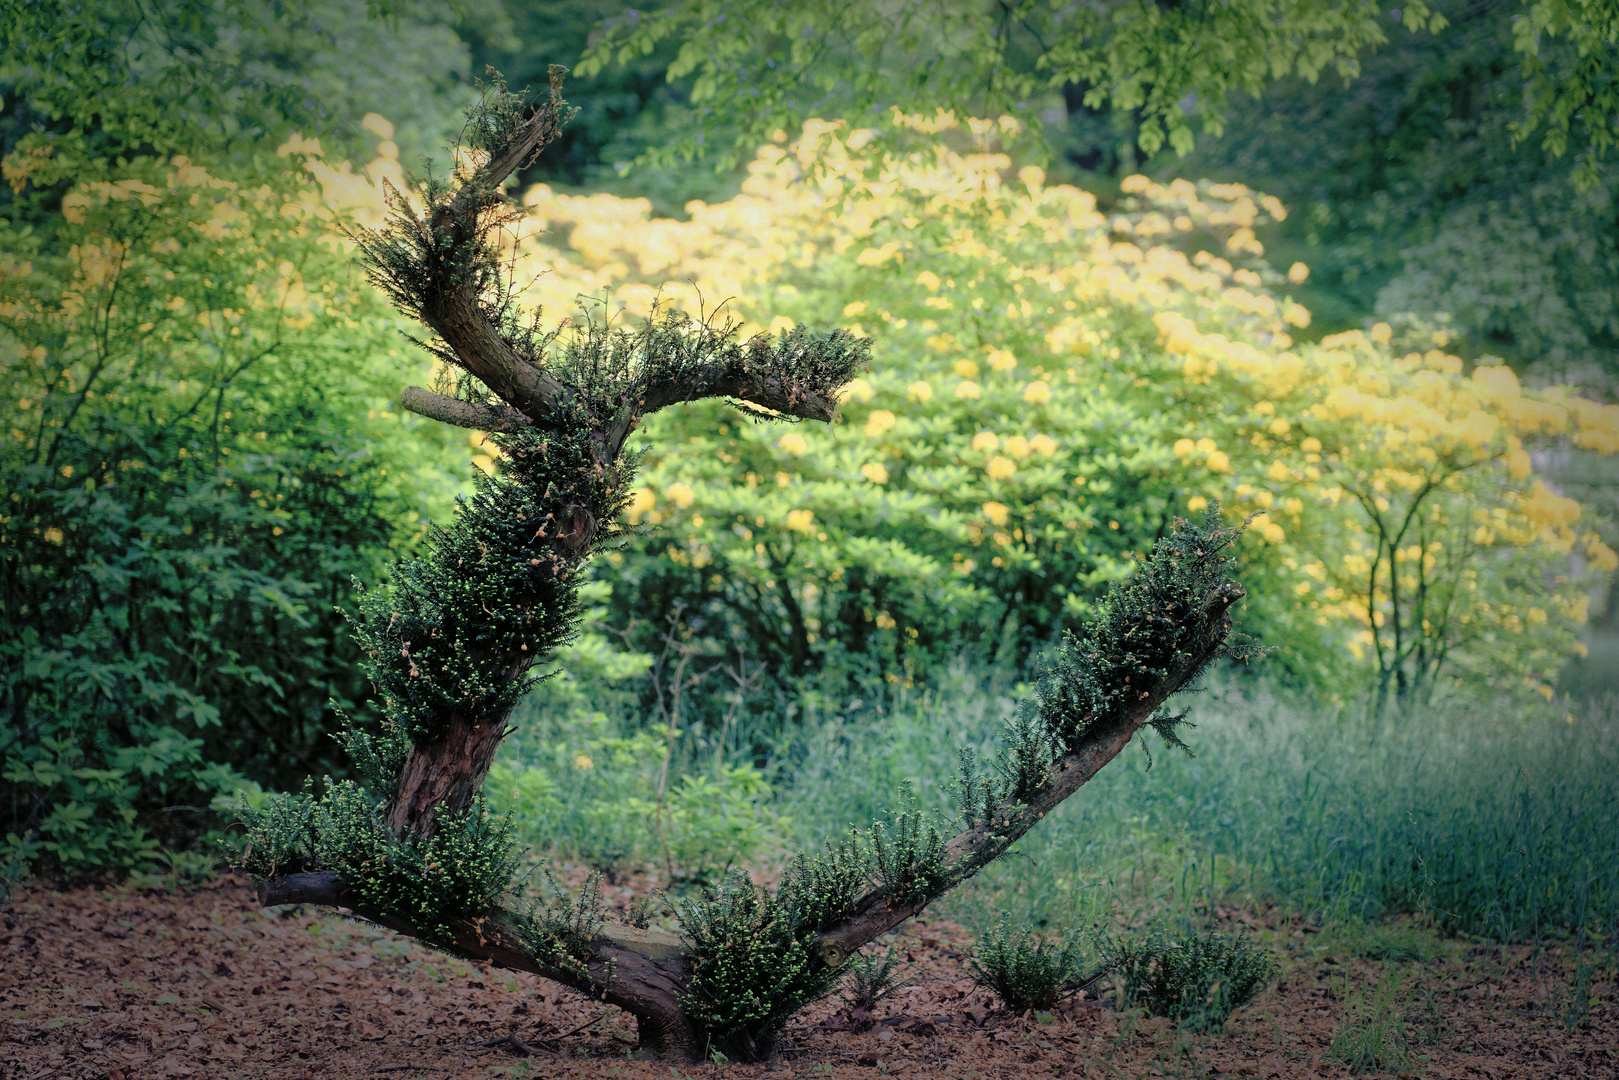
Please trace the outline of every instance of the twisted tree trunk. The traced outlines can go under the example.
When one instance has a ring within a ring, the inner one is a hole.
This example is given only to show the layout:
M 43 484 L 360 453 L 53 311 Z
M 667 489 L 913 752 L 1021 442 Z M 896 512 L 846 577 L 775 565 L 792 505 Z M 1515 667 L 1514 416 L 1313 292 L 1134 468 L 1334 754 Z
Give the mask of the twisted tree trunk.
M 647 414 L 682 401 L 723 396 L 786 418 L 832 420 L 840 387 L 865 360 L 864 344 L 838 332 L 821 339 L 800 331 L 736 343 L 731 328 L 656 316 L 637 334 L 595 328 L 548 357 L 513 318 L 488 233 L 505 211 L 500 184 L 560 129 L 564 109 L 554 72 L 551 101 L 519 113 L 508 94 L 484 116 L 498 136 L 479 167 L 453 192 L 417 191 L 429 205 L 418 213 L 396 198 L 392 227 L 357 238 L 374 283 L 436 335 L 435 353 L 472 375 L 486 391 L 451 396 L 411 386 L 401 396 L 403 407 L 433 419 L 494 433 L 504 449 L 501 484 L 485 484 L 461 531 L 442 533 L 434 556 L 401 568 L 407 583 L 374 603 L 359 631 L 387 716 L 411 741 L 388 787 L 382 823 L 395 839 L 421 845 L 474 806 L 528 668 L 577 624 L 576 593 L 582 567 L 623 503 L 631 472 L 620 459 L 625 440 Z M 1241 586 L 1215 578 L 1197 586 L 1208 592 L 1149 607 L 1125 635 L 1174 641 L 1149 682 L 1132 685 L 1127 703 L 1063 721 L 1071 736 L 1061 757 L 949 839 L 929 896 L 899 899 L 884 886 L 871 887 L 812 939 L 822 970 L 835 971 L 862 946 L 917 913 L 929 900 L 986 866 L 1117 755 L 1165 702 L 1223 652 Z M 699 960 L 681 937 L 607 922 L 575 954 L 539 953 L 522 915 L 492 904 L 418 926 L 374 880 L 363 885 L 327 868 L 280 874 L 272 869 L 259 883 L 260 902 L 333 905 L 472 958 L 545 976 L 623 1008 L 638 1019 L 643 1047 L 661 1055 L 691 1057 L 704 1051 L 687 1002 Z M 375 858 L 347 864 L 369 875 Z

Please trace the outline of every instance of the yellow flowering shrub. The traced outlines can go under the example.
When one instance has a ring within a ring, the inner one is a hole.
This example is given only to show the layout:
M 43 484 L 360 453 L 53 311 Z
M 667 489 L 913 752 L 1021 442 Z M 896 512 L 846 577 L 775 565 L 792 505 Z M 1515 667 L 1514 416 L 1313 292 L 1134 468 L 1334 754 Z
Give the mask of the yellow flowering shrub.
M 1286 293 L 1309 269 L 1271 270 L 1254 226 L 1287 213 L 1279 202 L 1238 185 L 1126 179 L 1122 204 L 1105 214 L 1091 195 L 1012 164 L 989 140 L 1016 122 L 959 129 L 945 116 L 920 122 L 896 113 L 888 120 L 910 144 L 813 121 L 796 143 L 760 149 L 740 196 L 721 205 L 690 204 L 688 221 L 652 219 L 647 202 L 530 189 L 513 251 L 550 271 L 535 284 L 555 310 L 588 295 L 613 313 L 646 314 L 659 301 L 741 320 L 747 333 L 801 323 L 848 325 L 873 340 L 873 370 L 851 387 L 838 426 L 780 432 L 733 414 L 660 413 L 647 426 L 652 448 L 632 518 L 654 529 L 620 560 L 618 605 L 641 614 L 681 599 L 790 673 L 805 673 L 834 652 L 879 662 L 893 679 L 906 679 L 918 652 L 976 642 L 991 659 L 1019 658 L 1088 608 L 1172 522 L 1217 500 L 1233 515 L 1253 515 L 1248 626 L 1284 645 L 1284 661 L 1314 671 L 1360 662 L 1407 690 L 1449 672 L 1500 686 L 1543 688 L 1574 645 L 1589 573 L 1611 573 L 1615 557 L 1579 508 L 1536 479 L 1525 444 L 1541 439 L 1610 454 L 1619 449 L 1619 412 L 1560 388 L 1526 389 L 1504 367 L 1482 363 L 1469 372 L 1437 342 L 1398 348 L 1389 326 L 1297 344 L 1311 314 Z

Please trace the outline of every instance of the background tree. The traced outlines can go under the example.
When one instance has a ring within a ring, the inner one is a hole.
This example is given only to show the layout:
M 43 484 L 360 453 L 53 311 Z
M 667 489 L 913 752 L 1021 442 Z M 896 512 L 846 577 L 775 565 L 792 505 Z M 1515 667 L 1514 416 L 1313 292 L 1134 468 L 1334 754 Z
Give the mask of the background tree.
M 0 22 L 5 187 L 0 188 L 0 398 L 9 420 L 0 431 L 0 789 L 0 860 L 66 876 L 150 870 L 219 824 L 208 804 L 243 785 L 294 786 L 306 773 L 344 768 L 328 737 L 332 707 L 362 707 L 369 692 L 334 607 L 350 601 L 353 577 L 374 577 L 420 537 L 423 513 L 449 501 L 445 440 L 413 431 L 390 401 L 403 353 L 385 303 L 351 287 L 346 256 L 332 241 L 353 174 L 326 165 L 314 140 L 294 137 L 293 124 L 318 121 L 302 79 L 265 65 L 254 43 L 288 31 L 310 12 L 289 9 L 284 22 L 177 1 L 171 4 L 11 5 Z M 395 170 L 388 139 L 371 169 Z
M 452 372 L 437 390 L 406 389 L 405 406 L 425 416 L 491 432 L 502 452 L 498 469 L 430 540 L 428 555 L 401 564 L 393 588 L 368 594 L 355 629 L 384 708 L 380 730 L 350 724 L 343 738 L 367 779 L 273 801 L 251 821 L 244 857 L 267 903 L 332 902 L 465 954 L 544 974 L 621 1006 L 638 1018 L 646 1048 L 695 1056 L 712 1049 L 752 1059 L 769 1054 L 775 1033 L 797 1008 L 829 990 L 855 951 L 994 859 L 1150 725 L 1173 743 L 1178 720 L 1159 708 L 1227 649 L 1231 606 L 1245 594 L 1227 578 L 1235 532 L 1221 528 L 1217 510 L 1201 525 L 1180 524 L 1047 669 L 1038 694 L 1008 724 L 1006 749 L 990 770 L 963 754 L 956 831 L 911 808 L 795 863 L 777 891 L 760 892 L 741 874 L 704 899 L 677 905 L 682 935 L 607 923 L 594 893 L 516 913 L 493 906 L 514 870 L 511 843 L 478 794 L 531 666 L 574 632 L 585 560 L 617 534 L 635 459 L 624 443 L 649 413 L 701 397 L 727 397 L 757 418 L 833 419 L 837 393 L 866 359 L 866 346 L 842 330 L 821 338 L 800 329 L 738 342 L 733 327 L 659 311 L 632 331 L 593 321 L 544 333 L 519 311 L 495 239 L 510 220 L 500 183 L 554 135 L 566 117 L 554 71 L 550 101 L 535 104 L 496 85 L 469 117 L 469 163 L 454 177 L 395 194 L 389 227 L 357 238 L 373 282 L 433 334 L 426 345 Z

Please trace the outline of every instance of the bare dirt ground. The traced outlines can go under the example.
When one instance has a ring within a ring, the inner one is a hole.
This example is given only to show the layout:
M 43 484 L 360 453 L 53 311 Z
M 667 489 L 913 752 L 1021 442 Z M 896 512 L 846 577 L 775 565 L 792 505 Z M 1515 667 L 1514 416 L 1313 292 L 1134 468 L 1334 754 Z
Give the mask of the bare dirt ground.
M 1378 980 L 1381 964 L 1338 956 L 1271 914 L 1222 912 L 1223 921 L 1250 925 L 1283 951 L 1282 976 L 1218 1036 L 1183 1034 L 1167 1023 L 1082 999 L 1038 1017 L 1002 1013 L 964 974 L 965 932 L 946 921 L 915 922 L 899 937 L 919 982 L 878 1007 L 874 1026 L 860 1031 L 836 999 L 809 1008 L 787 1029 L 779 1059 L 766 1065 L 668 1063 L 633 1059 L 634 1022 L 615 1010 L 536 978 L 458 961 L 333 913 L 294 908 L 258 909 L 246 884 L 229 877 L 188 893 L 153 895 L 117 890 L 24 890 L 0 919 L 0 1076 L 8 1080 L 143 1080 L 160 1077 L 445 1079 L 510 1077 L 740 1078 L 804 1076 L 841 1078 L 1160 1077 L 1336 1077 L 1350 1075 L 1346 1065 L 1323 1056 L 1346 1009 L 1344 996 Z M 1566 955 L 1452 942 L 1441 959 L 1409 969 L 1400 995 L 1412 1072 L 1428 1078 L 1619 1078 L 1619 1009 L 1613 984 L 1593 984 L 1586 1026 L 1565 1027 L 1575 981 Z

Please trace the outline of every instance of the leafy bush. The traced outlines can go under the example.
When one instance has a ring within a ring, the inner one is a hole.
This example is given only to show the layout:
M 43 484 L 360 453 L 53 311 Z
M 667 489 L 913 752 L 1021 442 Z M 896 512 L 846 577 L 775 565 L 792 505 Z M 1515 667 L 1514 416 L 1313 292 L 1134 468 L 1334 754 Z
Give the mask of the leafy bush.
M 700 633 L 747 649 L 783 681 L 825 670 L 887 679 L 901 687 L 970 640 L 986 661 L 1016 669 L 1062 628 L 1074 626 L 1177 515 L 1218 501 L 1256 522 L 1265 544 L 1248 555 L 1249 627 L 1288 646 L 1280 660 L 1299 674 L 1368 670 L 1392 692 L 1421 693 L 1437 685 L 1544 694 L 1575 642 L 1587 586 L 1619 563 L 1581 507 L 1537 482 L 1527 450 L 1535 440 L 1568 441 L 1602 454 L 1619 450 L 1619 411 L 1558 388 L 1531 390 L 1492 360 L 1472 368 L 1443 350 L 1444 333 L 1381 324 L 1307 344 L 1293 338 L 1311 315 L 1288 295 L 1306 267 L 1285 276 L 1267 267 L 1253 229 L 1286 213 L 1280 203 L 1237 185 L 1127 179 L 1118 212 L 1104 216 L 1093 197 L 985 150 L 1005 124 L 898 117 L 890 140 L 831 124 L 809 124 L 797 144 L 761 149 L 741 196 L 720 206 L 693 205 L 690 222 L 649 219 L 646 203 L 531 189 L 521 251 L 552 270 L 536 288 L 555 305 L 587 292 L 636 314 L 663 300 L 691 309 L 725 298 L 741 316 L 847 326 L 872 338 L 873 374 L 852 384 L 839 427 L 782 434 L 706 408 L 655 415 L 645 429 L 655 441 L 630 518 L 657 528 L 621 554 L 613 617 L 661 620 L 679 604 L 702 620 Z
M 1055 942 L 1035 937 L 1029 927 L 1013 933 L 1004 917 L 975 947 L 967 969 L 976 983 L 989 989 L 1014 1013 L 1022 1013 L 1031 1008 L 1049 1009 L 1080 980 L 1086 960 L 1078 934 L 1071 932 Z
M 814 896 L 787 886 L 773 893 L 755 887 L 740 870 L 729 875 L 710 896 L 698 900 L 676 901 L 675 909 L 692 957 L 692 976 L 681 1002 L 711 1050 L 746 1061 L 768 1058 L 777 1032 L 797 1010 L 830 992 L 842 974 L 842 967 L 825 964 L 815 950 L 813 936 L 823 920 L 814 917 Z
M 1229 936 L 1210 930 L 1202 934 L 1173 937 L 1155 933 L 1139 938 L 1111 938 L 1104 945 L 1105 965 L 1120 984 L 1122 1002 L 1143 1004 L 1153 1015 L 1166 1016 L 1189 1028 L 1219 1031 L 1231 1014 L 1255 998 L 1277 973 L 1276 958 L 1242 938 Z
M 353 577 L 376 574 L 412 536 L 435 493 L 437 458 L 388 407 L 401 347 L 378 303 L 348 286 L 344 255 L 328 238 L 342 191 L 324 194 L 316 177 L 342 178 L 296 141 L 246 170 L 224 175 L 183 159 L 126 161 L 107 179 L 70 178 L 49 229 L 0 226 L 0 400 L 12 422 L 0 436 L 0 603 L 0 790 L 9 852 L 68 876 L 151 864 L 160 841 L 183 843 L 214 821 L 199 810 L 249 777 L 278 787 L 339 766 L 326 734 L 333 706 L 352 709 L 369 695 L 336 608 L 349 600 Z

